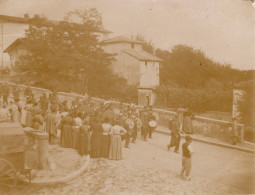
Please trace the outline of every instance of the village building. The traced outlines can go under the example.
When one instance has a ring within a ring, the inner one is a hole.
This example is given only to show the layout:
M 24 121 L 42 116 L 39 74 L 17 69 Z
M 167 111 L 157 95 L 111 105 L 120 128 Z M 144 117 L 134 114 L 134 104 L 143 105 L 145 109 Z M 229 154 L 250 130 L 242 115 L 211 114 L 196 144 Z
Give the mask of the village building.
M 128 84 L 137 86 L 138 90 L 138 105 L 154 105 L 156 100 L 156 96 L 154 92 L 155 88 L 159 85 L 159 63 L 163 60 L 143 50 L 142 47 L 143 42 L 138 41 L 130 39 L 126 37 L 119 36 L 113 38 L 104 40 L 101 44 L 104 50 L 108 53 L 115 54 L 115 61 L 113 61 L 111 67 L 113 72 L 117 75 L 126 79 Z
M 0 69 L 6 67 L 7 67 L 11 68 L 15 63 L 14 61 L 16 57 L 15 58 L 14 56 L 12 60 L 8 55 L 8 51 L 11 49 L 7 49 L 12 43 L 16 43 L 13 45 L 19 45 L 20 41 L 19 37 L 20 38 L 24 38 L 26 29 L 28 29 L 30 23 L 34 21 L 36 19 L 40 18 L 40 14 L 36 14 L 32 17 L 29 16 L 29 14 L 24 14 L 24 17 L 18 17 L 6 15 L 0 15 Z M 101 40 L 106 39 L 110 33 L 113 33 L 103 28 L 98 31 L 97 34 Z M 59 22 L 60 21 L 46 19 L 48 20 L 46 21 L 51 24 L 58 24 Z M 16 53 L 18 57 L 19 56 L 24 52 L 19 49 L 15 52 L 13 52 L 13 57 Z
M 156 96 L 154 92 L 155 88 L 159 85 L 159 65 L 162 60 L 159 58 L 143 50 L 142 47 L 143 42 L 120 36 L 108 39 L 106 38 L 110 32 L 104 29 L 97 33 L 102 35 L 98 38 L 102 40 L 101 43 L 102 48 L 108 53 L 115 54 L 115 60 L 112 62 L 111 67 L 112 71 L 117 75 L 127 80 L 127 84 L 136 86 L 138 90 L 138 105 L 154 105 L 156 100 Z M 9 55 L 8 67 L 12 69 L 19 64 L 21 57 L 27 54 L 27 52 L 23 44 L 25 35 L 25 31 L 28 27 L 31 20 L 30 20 L 28 15 L 22 18 L 7 16 L 0 15 L 0 20 L 5 22 L 4 24 L 5 28 L 12 25 L 12 29 L 17 30 L 16 37 L 14 36 L 8 41 L 13 41 L 2 51 L 6 54 L 10 54 Z M 52 23 L 56 23 L 58 21 L 54 21 L 48 20 Z M 10 74 L 15 74 L 12 70 Z

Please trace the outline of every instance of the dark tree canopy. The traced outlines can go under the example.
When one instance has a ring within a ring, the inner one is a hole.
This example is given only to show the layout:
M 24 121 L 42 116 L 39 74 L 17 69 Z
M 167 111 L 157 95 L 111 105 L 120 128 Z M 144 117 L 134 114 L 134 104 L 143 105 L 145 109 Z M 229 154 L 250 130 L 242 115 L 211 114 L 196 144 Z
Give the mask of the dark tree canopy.
M 90 95 L 109 95 L 116 83 L 122 83 L 124 86 L 126 81 L 117 77 L 111 72 L 109 66 L 114 57 L 109 54 L 105 53 L 103 49 L 99 46 L 98 35 L 100 34 L 102 27 L 102 20 L 101 16 L 96 9 L 91 9 L 87 10 L 78 10 L 68 13 L 62 22 L 52 22 L 45 18 L 38 18 L 33 21 L 26 32 L 26 37 L 24 45 L 28 51 L 28 55 L 24 56 L 20 63 L 17 67 L 17 71 L 26 73 L 27 77 L 37 85 L 48 88 L 57 88 L 57 90 L 83 92 L 84 92 L 87 87 Z
M 234 83 L 240 82 L 242 81 L 251 79 L 253 72 L 251 71 L 242 71 L 235 69 L 231 68 L 229 64 L 221 64 L 214 61 L 205 56 L 205 54 L 200 50 L 196 50 L 188 46 L 182 45 L 175 45 L 171 52 L 164 50 L 157 49 L 155 54 L 163 60 L 160 73 L 161 84 L 164 85 L 178 86 L 188 88 L 215 88 L 217 89 L 222 88 L 232 89 Z

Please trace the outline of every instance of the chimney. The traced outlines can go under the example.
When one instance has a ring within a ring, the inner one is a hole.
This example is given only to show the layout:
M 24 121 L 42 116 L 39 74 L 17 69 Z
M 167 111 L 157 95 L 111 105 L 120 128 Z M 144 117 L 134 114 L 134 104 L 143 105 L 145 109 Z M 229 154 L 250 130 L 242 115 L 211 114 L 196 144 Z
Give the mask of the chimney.
M 27 14 L 24 14 L 24 19 L 27 20 L 29 19 L 29 14 L 25 13 Z

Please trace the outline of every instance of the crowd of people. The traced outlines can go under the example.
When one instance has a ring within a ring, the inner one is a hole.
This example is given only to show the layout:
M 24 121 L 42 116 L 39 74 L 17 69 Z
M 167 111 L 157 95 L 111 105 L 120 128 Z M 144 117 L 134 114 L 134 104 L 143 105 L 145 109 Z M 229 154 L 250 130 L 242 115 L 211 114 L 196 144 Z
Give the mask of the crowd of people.
M 89 99 L 81 99 L 77 98 L 70 103 L 65 100 L 60 101 L 57 92 L 53 91 L 49 96 L 45 93 L 40 97 L 40 100 L 36 100 L 31 88 L 29 86 L 25 89 L 22 102 L 20 96 L 21 94 L 20 89 L 14 86 L 12 90 L 4 84 L 1 89 L 6 88 L 1 95 L 3 99 L 0 110 L 0 117 L 2 122 L 6 121 L 19 122 L 25 127 L 30 127 L 37 130 L 49 133 L 49 143 L 54 144 L 58 143 L 63 147 L 76 149 L 82 155 L 90 154 L 92 158 L 104 157 L 114 160 L 118 160 L 122 159 L 122 139 L 125 143 L 125 147 L 130 148 L 130 142 L 135 143 L 139 131 L 144 141 L 152 137 L 155 126 L 149 124 L 151 120 L 155 122 L 155 117 L 152 113 L 152 107 L 145 106 L 143 110 L 138 110 L 132 105 L 126 106 L 122 104 L 115 106 L 109 102 L 105 102 L 100 104 L 94 102 Z M 11 101 L 7 100 L 11 92 L 13 96 Z

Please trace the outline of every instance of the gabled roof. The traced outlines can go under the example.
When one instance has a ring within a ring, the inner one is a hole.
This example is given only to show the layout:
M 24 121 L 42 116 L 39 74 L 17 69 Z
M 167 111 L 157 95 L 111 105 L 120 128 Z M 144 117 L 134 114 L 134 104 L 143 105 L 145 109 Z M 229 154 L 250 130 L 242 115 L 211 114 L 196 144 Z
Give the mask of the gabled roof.
M 102 41 L 101 44 L 117 43 L 123 42 L 128 43 L 129 43 L 143 44 L 143 42 L 135 40 L 122 36 L 118 36 L 113 38 L 107 39 Z
M 159 62 L 163 60 L 143 50 L 142 50 L 126 49 L 125 50 L 121 50 L 124 52 L 133 57 L 134 57 L 139 60 L 146 61 L 157 61 Z
M 19 38 L 17 39 L 8 46 L 3 52 L 5 53 L 9 53 L 15 48 L 19 45 L 23 43 L 24 43 L 25 38 Z
M 36 18 L 25 18 L 13 16 L 4 15 L 0 15 L 0 22 L 1 20 L 4 21 L 14 23 L 19 23 L 28 24 L 32 23 L 35 19 Z M 47 19 L 47 24 L 49 24 L 56 25 L 60 23 L 62 21 L 51 20 Z M 111 31 L 107 30 L 102 27 L 102 28 L 99 29 L 98 32 L 107 34 L 112 33 Z

